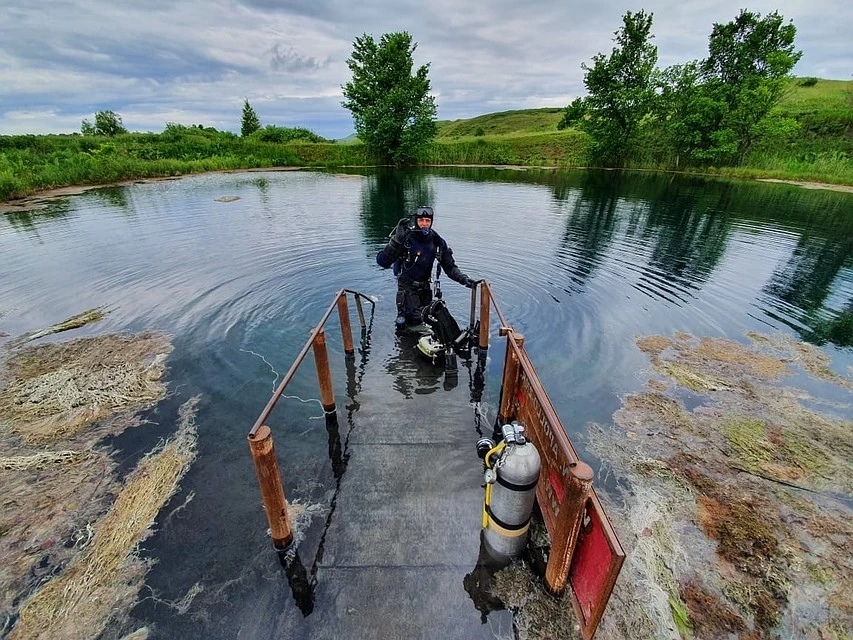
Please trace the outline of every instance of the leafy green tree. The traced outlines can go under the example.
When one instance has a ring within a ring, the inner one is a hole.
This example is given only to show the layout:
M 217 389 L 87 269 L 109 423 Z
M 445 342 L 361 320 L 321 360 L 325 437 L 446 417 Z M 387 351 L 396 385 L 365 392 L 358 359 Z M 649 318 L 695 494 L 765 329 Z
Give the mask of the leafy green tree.
M 110 110 L 100 111 L 95 114 L 95 124 L 93 125 L 86 119 L 83 120 L 81 126 L 81 133 L 85 136 L 99 135 L 112 137 L 121 134 L 127 133 L 127 129 L 123 126 L 122 119 L 120 115 Z
M 653 15 L 642 10 L 636 13 L 626 12 L 623 17 L 623 27 L 616 31 L 614 41 L 616 45 L 609 56 L 598 54 L 592 58 L 592 67 L 582 64 L 585 74 L 584 81 L 588 94 L 583 100 L 586 116 L 576 122 L 593 137 L 591 149 L 594 160 L 614 166 L 622 166 L 628 157 L 642 120 L 649 113 L 655 96 L 654 87 L 658 48 L 650 43 Z M 570 104 L 566 112 L 578 113 Z
M 698 61 L 692 61 L 681 65 L 675 65 L 666 69 L 658 75 L 657 97 L 654 103 L 653 112 L 655 119 L 650 135 L 662 141 L 664 147 L 668 148 L 674 156 L 674 163 L 677 167 L 683 164 L 692 164 L 701 160 L 699 151 L 712 146 L 711 134 L 713 133 L 707 123 L 719 120 L 724 106 L 703 92 Z
M 417 47 L 408 32 L 396 32 L 383 35 L 377 43 L 372 36 L 366 34 L 355 39 L 352 54 L 347 63 L 352 73 L 352 80 L 341 87 L 346 100 L 341 105 L 351 111 L 357 135 L 381 162 L 400 165 L 417 161 L 437 133 L 435 99 L 430 95 L 429 64 L 422 65 L 413 73 L 413 53 Z
M 796 29 L 792 22 L 785 23 L 783 17 L 775 11 L 762 18 L 760 14 L 742 10 L 734 21 L 724 24 L 714 24 L 709 40 L 709 56 L 701 64 L 700 69 L 705 97 L 721 105 L 717 117 L 707 122 L 712 143 L 705 151 L 708 158 L 728 162 L 741 163 L 765 127 L 762 123 L 783 96 L 785 80 L 803 53 L 794 49 Z
M 557 126 L 557 130 L 562 130 L 576 125 L 586 114 L 587 108 L 584 99 L 580 97 L 577 97 L 565 109 L 562 117 Z
M 260 120 L 247 98 L 244 101 L 242 112 L 241 127 L 241 136 L 246 137 L 257 131 L 261 128 Z

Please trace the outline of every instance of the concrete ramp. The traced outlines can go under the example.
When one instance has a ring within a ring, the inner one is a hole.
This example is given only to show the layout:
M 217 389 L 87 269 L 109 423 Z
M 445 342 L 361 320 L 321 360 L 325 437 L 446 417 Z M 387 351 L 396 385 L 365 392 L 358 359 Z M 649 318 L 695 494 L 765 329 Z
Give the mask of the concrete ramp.
M 316 582 L 311 614 L 303 618 L 282 612 L 272 638 L 512 638 L 512 614 L 503 610 L 487 612 L 483 595 L 477 592 L 482 500 L 482 464 L 476 454 L 475 413 L 469 402 L 469 390 L 464 384 L 457 388 L 395 399 L 390 409 L 386 390 L 375 389 L 385 397 L 383 402 L 370 402 L 371 389 L 363 390 L 346 447 L 349 457 L 336 494 L 334 508 L 322 541 L 302 545 L 317 548 Z M 369 407 L 383 407 L 377 414 Z

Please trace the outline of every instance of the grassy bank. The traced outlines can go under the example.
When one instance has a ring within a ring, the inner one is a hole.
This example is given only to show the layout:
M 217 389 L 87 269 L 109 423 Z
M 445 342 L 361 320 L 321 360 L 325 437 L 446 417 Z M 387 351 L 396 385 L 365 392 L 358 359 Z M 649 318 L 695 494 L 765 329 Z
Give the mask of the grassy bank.
M 39 191 L 65 186 L 109 183 L 121 181 L 215 171 L 277 166 L 339 166 L 345 164 L 365 164 L 368 160 L 362 145 L 314 144 L 295 142 L 284 144 L 241 138 L 231 133 L 192 127 L 173 127 L 162 134 L 133 133 L 112 137 L 68 135 L 18 136 L 0 136 L 0 200 L 19 198 Z
M 131 133 L 114 137 L 70 135 L 42 135 L 0 136 L 0 202 L 63 186 L 112 183 L 121 181 L 213 171 L 285 166 L 323 166 L 368 165 L 374 162 L 362 145 L 296 139 L 282 144 L 257 136 L 242 138 L 232 133 L 199 126 L 169 125 L 163 133 Z M 773 178 L 853 185 L 853 81 L 819 80 L 808 86 L 795 78 L 775 115 L 793 122 L 789 137 L 767 140 L 754 149 L 743 166 L 687 168 L 692 171 L 744 178 Z M 576 130 L 556 131 L 563 109 L 547 108 L 494 113 L 461 120 L 439 122 L 439 134 L 424 158 L 426 164 L 508 164 L 530 166 L 580 167 L 588 165 L 589 136 Z M 678 167 L 676 160 L 658 152 L 654 135 L 642 143 L 629 167 L 668 170 Z

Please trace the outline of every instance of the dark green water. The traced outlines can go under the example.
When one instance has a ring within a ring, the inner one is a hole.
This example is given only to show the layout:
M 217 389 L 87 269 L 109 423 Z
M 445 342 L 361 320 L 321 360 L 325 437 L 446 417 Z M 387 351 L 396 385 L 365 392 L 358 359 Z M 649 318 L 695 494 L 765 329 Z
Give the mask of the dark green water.
M 197 582 L 205 586 L 185 615 L 149 597 L 134 610 L 134 623 L 151 625 L 156 638 L 271 638 L 269 622 L 252 616 L 252 606 L 280 607 L 282 616 L 301 616 L 310 606 L 291 595 L 298 578 L 281 581 L 281 570 L 271 559 L 257 487 L 245 435 L 337 290 L 348 287 L 376 298 L 376 308 L 369 336 L 347 377 L 338 334 L 329 334 L 339 405 L 350 415 L 368 401 L 402 413 L 413 395 L 432 394 L 436 402 L 469 402 L 470 369 L 462 368 L 456 389 L 393 334 L 394 284 L 391 273 L 378 268 L 373 258 L 396 221 L 420 202 L 434 204 L 436 229 L 447 239 L 461 268 L 472 277 L 489 279 L 508 321 L 526 336 L 526 348 L 565 427 L 582 452 L 585 427 L 590 421 L 606 424 L 624 394 L 641 388 L 648 362 L 635 346 L 637 336 L 678 332 L 745 340 L 746 331 L 790 333 L 824 348 L 838 374 L 851 375 L 853 349 L 853 196 L 786 186 L 637 174 L 461 169 L 376 173 L 269 172 L 196 176 L 180 180 L 97 190 L 59 202 L 44 211 L 0 217 L 0 332 L 15 335 L 47 326 L 91 307 L 108 306 L 106 319 L 73 335 L 157 328 L 175 335 L 168 376 L 173 394 L 147 416 L 155 423 L 111 441 L 128 468 L 174 427 L 179 404 L 199 393 L 199 456 L 142 554 L 158 561 L 142 594 L 177 601 Z M 353 422 L 342 419 L 337 454 L 323 425 L 314 373 L 310 365 L 298 373 L 274 423 L 290 498 L 327 507 L 346 464 L 346 439 Z M 486 421 L 495 416 L 502 349 L 490 354 L 480 409 Z M 444 278 L 445 299 L 462 325 L 468 319 L 469 291 Z M 192 492 L 194 498 L 180 513 L 165 517 Z M 221 196 L 240 196 L 236 202 L 215 202 Z

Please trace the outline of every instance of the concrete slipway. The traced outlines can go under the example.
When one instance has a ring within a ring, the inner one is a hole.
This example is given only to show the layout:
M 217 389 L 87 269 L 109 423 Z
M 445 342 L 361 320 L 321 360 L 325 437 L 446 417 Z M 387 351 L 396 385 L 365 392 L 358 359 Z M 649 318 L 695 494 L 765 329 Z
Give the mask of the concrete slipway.
M 388 375 L 371 375 L 369 364 L 357 395 L 358 411 L 346 412 L 338 399 L 338 420 L 327 420 L 331 466 L 339 481 L 332 512 L 324 527 L 313 527 L 298 546 L 297 556 L 284 559 L 282 571 L 288 576 L 293 600 L 303 615 L 287 604 L 277 614 L 260 616 L 257 629 L 242 628 L 248 637 L 313 638 L 513 638 L 511 612 L 489 608 L 487 595 L 478 589 L 487 570 L 477 563 L 482 554 L 480 536 L 483 489 L 482 465 L 474 446 L 481 433 L 491 435 L 491 424 L 479 424 L 477 407 L 472 403 L 471 371 L 460 365 L 456 387 L 453 377 L 445 378 L 443 368 L 415 358 L 391 382 L 404 397 L 389 389 Z M 257 604 L 268 612 L 276 610 L 273 602 Z M 282 471 L 286 486 L 289 470 L 283 460 Z M 411 388 L 400 388 L 409 375 Z

